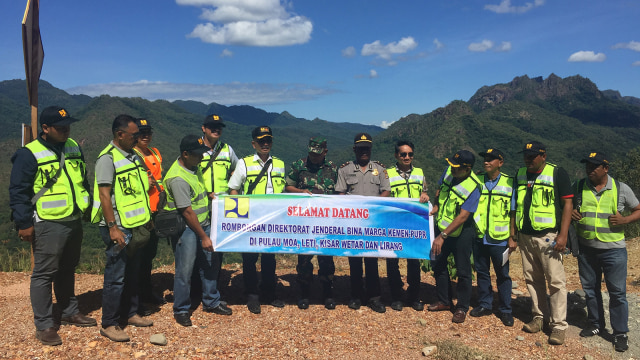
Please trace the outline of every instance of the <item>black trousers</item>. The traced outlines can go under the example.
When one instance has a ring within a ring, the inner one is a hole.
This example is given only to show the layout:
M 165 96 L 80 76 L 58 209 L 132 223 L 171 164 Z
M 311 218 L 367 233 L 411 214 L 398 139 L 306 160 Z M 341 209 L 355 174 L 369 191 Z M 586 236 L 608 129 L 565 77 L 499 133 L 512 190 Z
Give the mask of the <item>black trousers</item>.
M 296 269 L 298 274 L 297 280 L 301 289 L 301 298 L 309 298 L 310 288 L 313 281 L 313 265 L 311 261 L 314 255 L 299 255 Z M 335 265 L 332 256 L 323 256 L 319 255 L 317 256 L 319 267 L 318 276 L 323 288 L 323 297 L 326 298 L 332 297 L 332 287 L 335 271 Z
M 386 258 L 387 268 L 387 275 L 391 293 L 392 301 L 402 301 L 402 293 L 403 283 L 401 279 L 401 275 L 399 269 L 399 258 Z M 417 259 L 407 259 L 407 283 L 409 284 L 407 301 L 412 302 L 419 301 L 420 283 L 420 274 L 421 276 L 420 261 Z
M 269 301 L 275 299 L 276 277 L 275 271 L 276 267 L 275 254 L 269 253 L 242 253 L 243 265 L 243 273 L 245 289 L 246 294 L 255 295 L 259 294 L 258 281 L 258 277 L 256 268 L 256 264 L 259 257 L 261 258 L 261 270 L 262 280 L 260 284 L 260 289 L 266 300 Z
M 363 292 L 363 281 L 362 277 L 363 273 L 363 260 L 364 258 L 366 283 L 366 296 L 368 299 L 380 296 L 380 285 L 378 269 L 378 258 L 363 257 L 349 257 L 351 292 L 351 298 L 356 299 L 362 299 Z

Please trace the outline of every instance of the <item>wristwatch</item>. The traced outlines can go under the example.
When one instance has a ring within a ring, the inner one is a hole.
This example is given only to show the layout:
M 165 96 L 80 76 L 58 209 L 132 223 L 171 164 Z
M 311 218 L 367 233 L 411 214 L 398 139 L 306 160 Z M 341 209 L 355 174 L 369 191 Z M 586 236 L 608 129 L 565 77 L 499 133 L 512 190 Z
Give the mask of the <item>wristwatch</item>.
M 443 239 L 447 239 L 448 238 L 448 234 L 445 232 L 441 232 L 440 234 Z
M 110 228 L 111 228 L 117 225 L 118 224 L 114 221 L 111 221 L 107 223 L 107 227 Z

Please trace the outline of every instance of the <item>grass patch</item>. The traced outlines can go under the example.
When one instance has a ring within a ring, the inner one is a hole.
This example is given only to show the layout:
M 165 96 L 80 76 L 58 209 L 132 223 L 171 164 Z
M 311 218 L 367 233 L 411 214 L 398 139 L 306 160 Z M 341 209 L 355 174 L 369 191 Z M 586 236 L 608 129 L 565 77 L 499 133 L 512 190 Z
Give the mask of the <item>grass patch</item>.
M 436 342 L 437 350 L 434 359 L 443 360 L 495 360 L 499 359 L 498 357 L 484 353 L 476 349 L 470 347 L 460 342 L 451 340 L 443 340 L 445 341 Z

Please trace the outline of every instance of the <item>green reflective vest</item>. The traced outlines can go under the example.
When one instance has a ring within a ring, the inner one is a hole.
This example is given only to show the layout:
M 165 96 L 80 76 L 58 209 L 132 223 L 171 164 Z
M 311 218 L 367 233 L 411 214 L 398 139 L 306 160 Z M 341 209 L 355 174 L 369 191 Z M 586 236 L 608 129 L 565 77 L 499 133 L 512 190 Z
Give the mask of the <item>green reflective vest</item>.
M 505 174 L 501 173 L 497 184 L 490 192 L 485 184 L 487 180 L 486 175 L 480 175 L 479 178 L 482 184 L 482 190 L 477 210 L 474 215 L 474 219 L 476 226 L 476 232 L 478 237 L 482 238 L 486 233 L 490 236 L 486 239 L 490 242 L 498 243 L 508 239 L 510 232 L 509 226 L 510 222 L 510 218 L 511 200 L 513 192 L 513 187 L 514 179 Z
M 115 206 L 114 211 L 117 210 L 120 220 L 120 225 L 125 228 L 133 228 L 144 225 L 150 221 L 151 215 L 148 192 L 149 188 L 149 183 L 148 176 L 140 160 L 137 155 L 132 159 L 124 157 L 121 152 L 110 144 L 99 154 L 98 158 L 108 153 L 112 156 L 115 173 L 111 191 L 115 199 Z M 99 223 L 102 217 L 102 211 L 99 194 L 99 188 L 97 183 L 94 179 L 93 204 L 91 219 L 93 223 Z
M 557 223 L 556 212 L 556 204 L 554 180 L 554 173 L 556 166 L 547 162 L 544 169 L 536 178 L 531 190 L 532 192 L 531 203 L 528 214 L 524 214 L 524 202 L 528 188 L 527 171 L 525 167 L 519 169 L 516 177 L 517 185 L 516 223 L 519 230 L 523 228 L 524 215 L 529 216 L 531 223 L 533 229 L 537 231 L 555 228 Z
M 272 156 L 272 162 L 270 174 L 273 190 L 273 194 L 282 193 L 285 186 L 285 165 L 283 161 L 277 158 Z M 243 158 L 246 168 L 246 179 L 244 183 L 244 193 L 246 194 L 251 183 L 255 181 L 262 169 L 262 167 L 258 161 L 254 159 L 254 155 Z M 252 194 L 265 194 L 266 192 L 268 177 L 266 173 L 265 173 L 253 190 Z
M 227 144 L 223 144 L 219 153 L 209 166 L 210 159 L 212 154 L 205 153 L 199 166 L 202 171 L 203 177 L 205 180 L 206 191 L 210 193 L 213 192 L 216 194 L 227 194 L 229 189 L 228 182 L 230 176 L 231 160 L 229 147 Z
M 439 229 L 443 232 L 460 213 L 462 205 L 475 189 L 479 189 L 482 185 L 476 175 L 472 172 L 465 180 L 454 186 L 453 183 L 454 178 L 451 172 L 451 167 L 448 167 L 439 192 L 438 201 L 439 207 L 436 219 Z M 447 235 L 455 237 L 459 236 L 462 230 L 463 226 L 459 226 L 453 233 Z
M 64 165 L 57 180 L 37 201 L 35 206 L 38 217 L 44 220 L 53 220 L 65 218 L 73 214 L 76 207 L 83 213 L 89 206 L 89 195 L 83 184 L 86 174 L 86 165 L 83 160 L 80 148 L 74 140 L 68 139 L 65 144 L 63 150 L 65 158 Z M 24 146 L 31 151 L 37 161 L 38 168 L 33 183 L 33 190 L 35 195 L 43 188 L 49 179 L 54 177 L 58 171 L 60 164 L 60 159 L 55 152 L 43 145 L 38 139 Z
M 202 175 L 201 169 L 197 167 L 195 174 L 188 171 L 176 160 L 172 165 L 165 176 L 165 183 L 168 179 L 179 177 L 188 183 L 191 188 L 191 208 L 197 216 L 199 222 L 201 223 L 209 218 L 208 197 L 205 185 L 205 181 Z M 167 201 L 165 209 L 169 211 L 176 210 L 175 200 L 171 191 L 167 191 Z
M 424 178 L 422 169 L 415 167 L 412 168 L 409 178 L 405 179 L 404 177 L 400 176 L 395 166 L 386 170 L 389 177 L 392 197 L 413 198 L 419 198 L 422 192 L 423 186 L 423 180 Z
M 618 203 L 618 195 L 619 197 L 617 182 L 612 180 L 612 189 L 603 191 L 598 201 L 592 190 L 588 187 L 586 179 L 578 183 L 583 184 L 581 189 L 576 189 L 582 192 L 582 203 L 580 209 L 583 218 L 578 222 L 577 229 L 578 235 L 589 240 L 596 239 L 605 242 L 612 242 L 619 241 L 624 239 L 624 227 L 622 226 L 611 228 L 608 220 L 609 216 L 617 213 Z

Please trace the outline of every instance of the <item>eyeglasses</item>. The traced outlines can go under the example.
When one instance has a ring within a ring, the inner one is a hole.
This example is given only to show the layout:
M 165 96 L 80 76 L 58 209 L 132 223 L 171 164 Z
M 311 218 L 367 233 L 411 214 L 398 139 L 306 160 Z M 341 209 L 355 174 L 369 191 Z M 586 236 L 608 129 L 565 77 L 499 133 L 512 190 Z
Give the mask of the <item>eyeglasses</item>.
M 400 151 L 399 156 L 403 158 L 408 156 L 409 157 L 413 157 L 414 155 L 414 153 L 412 152 L 401 152 Z
M 137 134 L 139 134 L 138 137 L 143 137 L 152 136 L 153 134 L 153 132 L 152 131 L 149 131 L 145 132 L 141 132 Z
M 207 128 L 212 132 L 222 132 L 222 126 L 208 126 L 205 128 Z
M 261 145 L 264 144 L 272 144 L 272 138 L 270 137 L 266 137 L 266 138 L 255 140 L 254 141 L 259 144 Z

